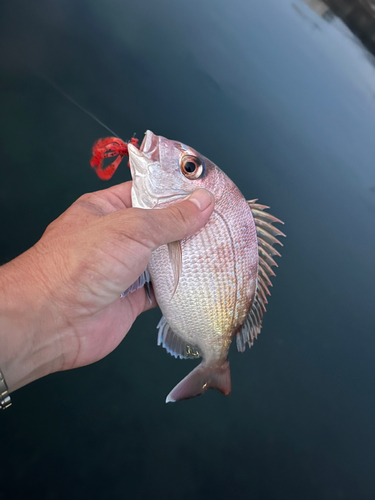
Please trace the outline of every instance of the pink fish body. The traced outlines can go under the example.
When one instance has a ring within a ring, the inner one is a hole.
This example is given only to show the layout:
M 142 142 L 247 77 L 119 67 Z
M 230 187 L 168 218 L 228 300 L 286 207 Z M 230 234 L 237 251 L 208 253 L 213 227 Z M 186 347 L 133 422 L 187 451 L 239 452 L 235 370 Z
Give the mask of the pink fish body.
M 228 354 L 232 340 L 236 337 L 238 350 L 243 351 L 247 343 L 250 347 L 260 331 L 268 293 L 269 276 L 274 275 L 270 266 L 276 265 L 272 256 L 279 253 L 272 246 L 279 241 L 275 237 L 282 234 L 271 222 L 281 222 L 263 211 L 266 207 L 247 201 L 234 183 L 216 165 L 193 149 L 179 142 L 170 140 L 147 131 L 140 150 L 129 144 L 129 158 L 133 181 L 132 196 L 133 206 L 146 209 L 157 209 L 186 196 L 198 188 L 205 188 L 215 196 L 215 210 L 207 223 L 198 233 L 182 241 L 159 247 L 152 255 L 145 280 L 150 277 L 155 295 L 163 315 L 158 327 L 158 343 L 174 356 L 182 358 L 202 358 L 202 362 L 170 392 L 166 401 L 171 402 L 196 396 L 203 393 L 207 388 L 215 388 L 227 395 L 231 389 L 231 383 Z

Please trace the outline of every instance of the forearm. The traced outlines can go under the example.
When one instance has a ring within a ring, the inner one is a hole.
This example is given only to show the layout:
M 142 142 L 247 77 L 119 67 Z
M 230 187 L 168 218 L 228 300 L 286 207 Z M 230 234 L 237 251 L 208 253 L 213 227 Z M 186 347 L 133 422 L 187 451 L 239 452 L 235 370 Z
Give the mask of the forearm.
M 0 268 L 0 367 L 5 377 L 10 392 L 48 374 L 62 369 L 63 363 L 61 344 L 61 329 L 56 316 L 52 310 L 36 267 L 37 263 L 33 255 L 34 250 L 32 249 Z

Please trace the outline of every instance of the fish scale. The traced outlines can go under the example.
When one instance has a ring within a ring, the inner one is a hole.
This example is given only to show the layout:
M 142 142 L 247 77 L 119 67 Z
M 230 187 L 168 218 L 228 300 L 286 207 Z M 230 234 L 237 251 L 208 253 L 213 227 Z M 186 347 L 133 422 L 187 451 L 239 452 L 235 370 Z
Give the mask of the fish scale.
M 238 222 L 234 222 L 231 230 L 228 225 L 228 220 L 237 216 L 237 209 L 232 210 L 233 214 L 227 214 L 228 219 L 222 220 L 220 199 L 216 209 L 208 224 L 195 237 L 182 241 L 182 271 L 177 289 L 173 295 L 174 279 L 166 244 L 154 252 L 148 267 L 155 293 L 158 298 L 158 303 L 172 330 L 188 343 L 194 344 L 206 361 L 220 361 L 223 355 L 226 356 L 236 328 L 247 316 L 251 304 L 250 297 L 254 292 L 255 284 L 249 289 L 249 281 L 257 274 L 257 248 L 255 234 L 255 226 L 247 203 L 238 190 L 236 196 L 244 206 L 246 216 Z M 246 239 L 249 246 L 254 241 L 253 250 L 233 246 L 232 242 L 243 236 L 242 227 L 247 227 Z M 227 258 L 235 252 L 235 259 Z M 245 276 L 244 280 L 239 281 L 238 276 Z M 241 299 L 237 300 L 237 293 L 241 294 Z M 234 261 L 240 266 L 236 268 Z M 218 267 L 215 256 L 219 263 Z

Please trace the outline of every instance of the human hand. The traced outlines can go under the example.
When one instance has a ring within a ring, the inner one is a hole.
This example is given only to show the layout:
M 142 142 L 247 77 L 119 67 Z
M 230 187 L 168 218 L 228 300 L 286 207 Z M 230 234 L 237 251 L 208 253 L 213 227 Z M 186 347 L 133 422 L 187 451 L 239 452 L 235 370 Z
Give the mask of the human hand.
M 11 391 L 47 374 L 86 365 L 102 358 L 112 351 L 122 340 L 139 314 L 157 304 L 153 296 L 151 304 L 143 287 L 121 299 L 120 294 L 135 282 L 146 268 L 152 252 L 159 246 L 194 234 L 206 223 L 213 210 L 214 203 L 213 196 L 204 190 L 198 190 L 188 198 L 162 209 L 146 210 L 131 208 L 131 181 L 102 191 L 84 195 L 57 219 L 48 226 L 41 239 L 29 250 L 0 269 L 0 365 Z

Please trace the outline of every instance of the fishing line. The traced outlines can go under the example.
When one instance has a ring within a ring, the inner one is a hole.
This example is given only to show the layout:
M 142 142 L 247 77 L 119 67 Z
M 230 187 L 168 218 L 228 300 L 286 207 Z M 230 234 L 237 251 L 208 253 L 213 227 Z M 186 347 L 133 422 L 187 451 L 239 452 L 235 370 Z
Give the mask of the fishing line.
M 129 156 L 128 147 L 129 144 L 139 149 L 139 139 L 135 138 L 136 133 L 128 142 L 123 141 L 119 136 L 92 113 L 80 104 L 56 83 L 56 82 L 45 75 L 40 73 L 34 69 L 34 73 L 40 78 L 44 80 L 82 111 L 93 119 L 111 133 L 115 137 L 102 138 L 95 142 L 92 151 L 92 157 L 90 161 L 90 165 L 95 170 L 97 175 L 103 180 L 109 180 L 113 175 L 124 156 Z M 109 165 L 104 165 L 104 159 L 116 157 Z
M 102 126 L 117 138 L 120 138 L 117 134 L 101 121 L 95 115 L 85 108 L 80 104 L 72 97 L 60 87 L 52 80 L 48 77 L 44 75 L 40 74 L 37 75 L 44 80 L 71 102 L 86 114 L 92 118 L 99 124 Z

